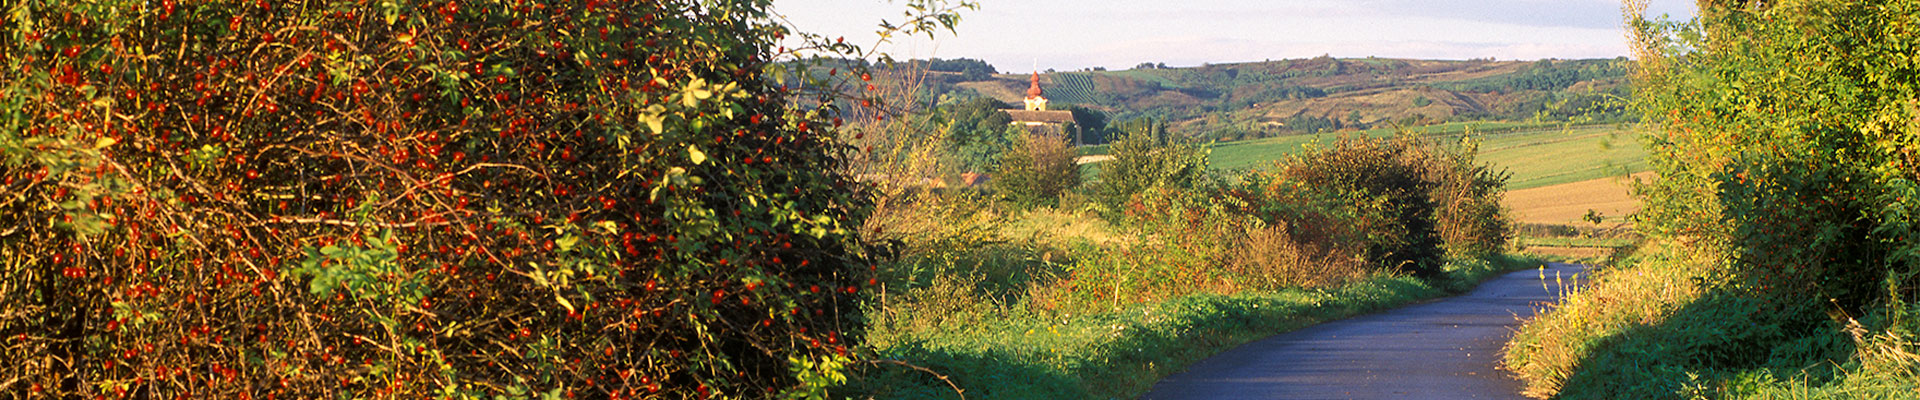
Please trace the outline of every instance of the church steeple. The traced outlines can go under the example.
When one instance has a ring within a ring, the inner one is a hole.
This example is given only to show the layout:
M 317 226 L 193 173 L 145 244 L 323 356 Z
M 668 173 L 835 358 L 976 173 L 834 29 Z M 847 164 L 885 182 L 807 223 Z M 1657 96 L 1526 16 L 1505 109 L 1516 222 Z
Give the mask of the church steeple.
M 1030 86 L 1027 91 L 1027 95 L 1024 101 L 1026 110 L 1035 111 L 1043 111 L 1047 109 L 1046 105 L 1048 101 L 1044 96 L 1044 92 L 1041 88 L 1037 71 L 1031 75 L 1030 82 Z

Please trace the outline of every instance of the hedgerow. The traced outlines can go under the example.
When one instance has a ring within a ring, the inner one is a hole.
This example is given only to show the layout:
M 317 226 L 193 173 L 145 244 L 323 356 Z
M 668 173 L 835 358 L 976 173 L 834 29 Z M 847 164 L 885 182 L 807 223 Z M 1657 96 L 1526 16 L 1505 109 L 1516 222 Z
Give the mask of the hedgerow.
M 1920 365 L 1914 354 L 1916 276 L 1920 275 L 1920 240 L 1916 240 L 1914 209 L 1919 208 L 1920 120 L 1912 49 L 1920 40 L 1910 25 L 1920 13 L 1920 1 L 1807 0 L 1774 2 L 1702 1 L 1700 17 L 1687 23 L 1644 19 L 1644 2 L 1630 2 L 1628 15 L 1641 65 L 1635 72 L 1635 110 L 1642 115 L 1650 164 L 1660 178 L 1637 189 L 1647 206 L 1636 218 L 1657 251 L 1636 260 L 1637 266 L 1601 276 L 1598 288 L 1567 301 L 1569 306 L 1529 324 L 1510 347 L 1509 367 L 1526 374 L 1534 393 L 1597 398 L 1715 397 L 1910 397 Z
M 793 107 L 830 102 L 760 77 L 781 68 L 774 49 L 789 30 L 771 20 L 768 2 L 664 0 L 233 1 L 27 0 L 6 4 L 0 45 L 0 339 L 0 392 L 26 397 L 453 398 L 539 395 L 595 398 L 811 395 L 836 380 L 859 333 L 857 301 L 871 285 L 869 254 L 855 234 L 871 203 L 844 171 L 831 110 Z M 821 41 L 818 50 L 844 52 L 846 45 Z

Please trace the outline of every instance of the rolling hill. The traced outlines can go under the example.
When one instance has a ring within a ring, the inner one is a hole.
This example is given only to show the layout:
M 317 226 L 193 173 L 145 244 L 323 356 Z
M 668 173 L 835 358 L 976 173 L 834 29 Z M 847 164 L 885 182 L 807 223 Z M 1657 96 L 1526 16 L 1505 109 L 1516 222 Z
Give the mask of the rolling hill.
M 1624 59 L 1513 61 L 1469 60 L 1341 59 L 1321 58 L 1207 65 L 1187 68 L 1146 68 L 1116 71 L 1095 70 L 1041 73 L 1041 81 L 1054 105 L 1077 105 L 1106 112 L 1115 121 L 1146 117 L 1168 121 L 1172 132 L 1217 139 L 1231 140 L 1389 126 L 1415 126 L 1464 121 L 1564 121 L 1581 118 L 1598 121 L 1620 120 L 1622 112 L 1614 100 L 1626 95 Z M 1028 74 L 933 73 L 926 80 L 935 97 L 960 99 L 982 96 L 1017 104 L 1028 86 Z

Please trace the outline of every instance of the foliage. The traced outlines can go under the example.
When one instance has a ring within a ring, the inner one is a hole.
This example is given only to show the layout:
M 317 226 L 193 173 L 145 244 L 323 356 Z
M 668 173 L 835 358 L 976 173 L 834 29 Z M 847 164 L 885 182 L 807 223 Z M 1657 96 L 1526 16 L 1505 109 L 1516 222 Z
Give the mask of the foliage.
M 1449 89 L 1476 92 L 1553 91 L 1562 90 L 1583 82 L 1599 80 L 1618 80 L 1626 78 L 1629 65 L 1625 58 L 1613 59 L 1573 60 L 1556 60 L 1546 59 L 1535 61 L 1516 73 L 1448 83 L 1439 86 Z
M 1083 130 L 1080 144 L 1085 145 L 1106 143 L 1111 132 L 1109 126 L 1109 117 L 1105 112 L 1079 105 L 1067 105 L 1061 108 L 1072 113 L 1076 125 Z
M 1164 124 L 1148 120 L 1132 120 L 1117 125 L 1123 136 L 1109 145 L 1108 150 L 1113 159 L 1102 164 L 1098 191 L 1112 207 L 1126 202 L 1133 196 L 1146 190 L 1159 187 L 1192 188 L 1200 184 L 1206 175 L 1208 151 L 1206 147 L 1167 132 Z
M 1374 220 L 1386 218 L 1384 198 L 1349 188 L 1315 186 L 1272 171 L 1222 178 L 1204 175 L 1204 155 L 1195 144 L 1164 136 L 1154 138 L 1151 123 L 1133 122 L 1134 142 L 1113 144 L 1114 152 L 1184 161 L 1187 169 L 1155 175 L 1114 207 L 1039 207 L 984 200 L 971 191 L 927 192 L 910 198 L 898 214 L 888 216 L 888 239 L 898 241 L 899 258 L 879 263 L 881 292 L 865 313 L 872 321 L 866 343 L 879 358 L 858 368 L 846 387 L 855 394 L 880 398 L 978 397 L 997 398 L 1074 398 L 1135 396 L 1155 380 L 1219 350 L 1282 330 L 1468 288 L 1481 280 L 1518 265 L 1510 259 L 1453 259 L 1426 280 L 1400 275 L 1365 257 Z M 1422 145 L 1414 150 L 1431 162 L 1408 168 L 1423 179 L 1461 179 L 1463 187 L 1505 183 L 1486 174 L 1472 157 Z M 1421 196 L 1484 196 L 1470 199 L 1484 204 L 1498 197 L 1497 188 L 1476 187 L 1480 191 L 1420 192 Z M 1458 216 L 1501 217 L 1462 211 Z M 1423 217 L 1433 220 L 1441 211 L 1436 208 Z M 1319 162 L 1316 157 L 1302 157 L 1298 163 Z M 1482 226 L 1505 226 L 1476 220 Z
M 831 110 L 790 107 L 793 102 L 824 104 L 833 91 L 791 91 L 773 48 L 787 33 L 761 1 L 526 2 L 70 2 L 31 0 L 5 3 L 0 47 L 0 270 L 0 336 L 5 336 L 0 391 L 35 397 L 408 398 L 551 397 L 761 397 L 831 383 L 859 332 L 856 302 L 870 286 L 869 253 L 855 233 L 870 204 L 842 167 L 848 148 L 833 137 Z M 926 13 L 907 23 L 909 33 L 951 25 L 950 9 L 914 2 Z M 808 35 L 814 50 L 848 54 L 856 48 Z
M 1088 269 L 1089 253 L 1041 259 L 1048 250 L 1018 250 L 1006 243 L 983 247 L 960 242 L 942 251 L 962 266 L 923 286 L 915 286 L 889 302 L 888 322 L 876 325 L 870 336 L 878 354 L 928 368 L 962 388 L 967 398 L 1126 398 L 1138 396 L 1159 379 L 1218 352 L 1277 333 L 1463 290 L 1494 274 L 1530 265 L 1531 261 L 1501 258 L 1489 262 L 1472 260 L 1450 263 L 1444 286 L 1406 277 L 1375 275 L 1323 289 L 1248 290 L 1229 294 L 1201 293 L 1111 306 L 1107 301 L 1094 308 L 1061 308 L 1059 292 L 996 289 L 1010 286 L 1059 287 L 1061 278 L 1020 281 L 1026 276 L 994 272 L 974 276 L 972 265 L 1029 268 L 1043 278 L 1064 264 Z M 849 382 L 853 392 L 878 398 L 955 398 L 954 391 L 931 373 L 892 367 L 875 367 Z M 1166 282 L 1140 280 L 1120 285 L 1121 290 L 1160 290 Z M 1114 288 L 1111 283 L 1078 288 L 1071 296 L 1100 296 Z M 1140 277 L 1147 277 L 1155 263 L 1138 263 Z M 1156 252 L 1144 248 L 1132 254 L 1146 257 Z M 1176 278 L 1170 286 L 1189 286 Z
M 1433 217 L 1446 254 L 1451 258 L 1478 258 L 1500 253 L 1513 237 L 1513 222 L 1504 209 L 1502 204 L 1511 174 L 1503 168 L 1498 169 L 1478 161 L 1479 144 L 1469 136 L 1462 138 L 1462 148 L 1433 155 L 1429 162 L 1426 179 L 1438 183 L 1429 196 L 1436 208 Z
M 991 171 L 999 154 L 1009 148 L 1024 131 L 1008 128 L 1012 118 L 1002 110 L 1011 106 L 991 98 L 981 97 L 950 105 L 930 109 L 924 116 L 938 126 L 955 158 L 954 163 L 961 171 Z
M 1920 248 L 1912 233 L 1920 194 L 1915 188 L 1919 121 L 1911 50 L 1920 38 L 1906 26 L 1920 13 L 1920 2 L 1810 0 L 1778 2 L 1704 2 L 1700 19 L 1685 23 L 1631 19 L 1640 58 L 1633 106 L 1642 116 L 1651 163 L 1662 179 L 1639 189 L 1648 206 L 1639 218 L 1652 241 L 1679 255 L 1648 259 L 1635 271 L 1668 279 L 1638 283 L 1603 281 L 1594 292 L 1627 290 L 1629 286 L 1691 286 L 1697 293 L 1677 298 L 1637 299 L 1614 306 L 1592 305 L 1553 320 L 1627 320 L 1580 329 L 1586 323 L 1546 322 L 1522 332 L 1521 337 L 1544 338 L 1554 329 L 1574 337 L 1508 360 L 1538 392 L 1601 397 L 1770 397 L 1793 392 L 1852 391 L 1862 397 L 1910 397 L 1911 378 L 1920 366 L 1912 336 L 1920 327 L 1912 317 Z M 1568 303 L 1608 301 L 1595 294 L 1577 296 Z
M 1367 245 L 1366 258 L 1380 267 L 1403 271 L 1425 278 L 1436 277 L 1444 252 L 1443 241 L 1437 229 L 1436 212 L 1438 208 L 1432 195 L 1442 183 L 1428 178 L 1428 168 L 1435 161 L 1432 154 L 1421 150 L 1411 138 L 1387 140 L 1345 138 L 1331 143 L 1327 147 L 1293 156 L 1276 168 L 1277 179 L 1333 195 L 1353 207 L 1353 220 L 1364 233 Z
M 1038 205 L 1055 203 L 1062 194 L 1077 187 L 1080 183 L 1080 169 L 1075 159 L 1078 154 L 1064 138 L 1032 134 L 1024 135 L 1008 150 L 1000 155 L 990 184 L 998 194 L 1023 205 Z
M 938 58 L 927 60 L 912 60 L 905 64 L 907 68 L 924 69 L 930 71 L 958 73 L 962 75 L 962 80 L 973 81 L 990 79 L 992 74 L 1000 73 L 993 66 L 982 60 L 966 58 L 961 58 L 946 60 Z

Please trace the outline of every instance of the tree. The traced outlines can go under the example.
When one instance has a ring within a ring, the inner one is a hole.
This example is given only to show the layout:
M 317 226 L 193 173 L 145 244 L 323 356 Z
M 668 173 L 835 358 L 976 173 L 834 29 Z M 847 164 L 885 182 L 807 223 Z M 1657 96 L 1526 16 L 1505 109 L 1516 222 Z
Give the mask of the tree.
M 1105 143 L 1108 130 L 1108 117 L 1106 113 L 1093 109 L 1077 105 L 1071 105 L 1065 108 L 1072 113 L 1080 136 L 1077 140 L 1080 144 L 1096 144 Z

